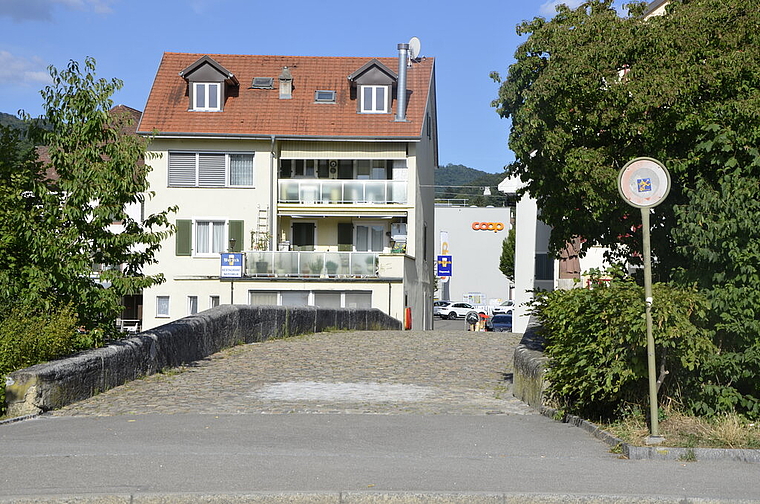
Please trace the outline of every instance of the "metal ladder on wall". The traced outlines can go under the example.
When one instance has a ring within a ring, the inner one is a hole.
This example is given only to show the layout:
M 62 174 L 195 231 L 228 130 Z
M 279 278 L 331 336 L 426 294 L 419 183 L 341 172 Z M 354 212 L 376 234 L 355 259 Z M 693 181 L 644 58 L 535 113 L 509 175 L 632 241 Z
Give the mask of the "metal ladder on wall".
M 257 207 L 257 219 L 255 231 L 255 235 L 253 238 L 254 245 L 258 245 L 259 250 L 268 250 L 271 237 L 269 234 L 269 229 L 268 208 L 266 207 L 262 208 L 260 204 Z M 264 248 L 260 248 L 265 244 Z

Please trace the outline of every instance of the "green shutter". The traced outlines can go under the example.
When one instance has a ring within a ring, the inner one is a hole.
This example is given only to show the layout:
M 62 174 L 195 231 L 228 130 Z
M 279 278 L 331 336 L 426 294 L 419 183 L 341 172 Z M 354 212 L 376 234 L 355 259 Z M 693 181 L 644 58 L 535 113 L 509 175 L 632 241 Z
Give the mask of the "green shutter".
M 234 249 L 230 252 L 240 252 L 243 250 L 244 242 L 243 244 L 244 236 L 244 221 L 240 220 L 230 220 L 228 224 L 228 239 L 234 239 L 235 241 Z
M 176 256 L 190 256 L 192 253 L 192 220 L 176 220 L 176 233 L 175 237 L 176 241 Z

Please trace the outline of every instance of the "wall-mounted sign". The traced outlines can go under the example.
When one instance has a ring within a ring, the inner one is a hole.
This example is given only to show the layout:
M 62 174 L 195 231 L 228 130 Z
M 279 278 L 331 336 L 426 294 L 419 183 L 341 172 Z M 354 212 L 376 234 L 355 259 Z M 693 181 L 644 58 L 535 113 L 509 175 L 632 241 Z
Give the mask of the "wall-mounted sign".
M 437 258 L 437 276 L 442 277 L 448 277 L 452 276 L 452 256 L 448 255 L 439 255 Z
M 243 274 L 243 253 L 221 253 L 221 265 L 220 278 L 242 278 Z
M 502 222 L 472 222 L 472 230 L 478 230 L 491 231 L 496 232 L 504 230 L 505 226 Z

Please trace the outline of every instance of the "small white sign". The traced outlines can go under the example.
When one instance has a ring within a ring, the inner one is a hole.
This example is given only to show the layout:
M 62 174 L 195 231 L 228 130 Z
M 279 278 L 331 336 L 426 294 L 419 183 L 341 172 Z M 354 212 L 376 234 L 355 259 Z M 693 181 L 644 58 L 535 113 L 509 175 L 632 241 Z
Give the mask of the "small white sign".
M 654 207 L 663 201 L 670 191 L 670 176 L 663 164 L 653 158 L 641 157 L 628 162 L 619 173 L 618 182 L 618 188 L 621 195 L 630 205 L 641 208 Z

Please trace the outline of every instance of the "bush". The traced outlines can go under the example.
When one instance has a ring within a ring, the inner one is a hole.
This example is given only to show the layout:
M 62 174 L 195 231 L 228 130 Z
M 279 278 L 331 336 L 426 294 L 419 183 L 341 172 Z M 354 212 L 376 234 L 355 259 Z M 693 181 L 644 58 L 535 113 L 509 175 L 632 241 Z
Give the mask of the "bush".
M 80 349 L 87 348 L 92 335 L 77 333 L 78 322 L 75 310 L 70 306 L 44 311 L 27 306 L 16 306 L 0 316 L 0 415 L 4 414 L 4 393 L 5 381 L 3 377 L 12 371 L 64 356 Z
M 645 308 L 643 289 L 631 281 L 614 281 L 607 287 L 538 293 L 533 311 L 541 319 L 550 365 L 547 374 L 549 399 L 567 412 L 595 419 L 611 419 L 621 414 L 630 405 L 639 405 L 645 409 L 648 402 L 648 381 Z M 653 329 L 659 375 L 666 377 L 659 396 L 679 396 L 694 385 L 700 364 L 715 350 L 703 327 L 706 314 L 706 302 L 694 289 L 679 289 L 663 284 L 654 284 L 653 289 Z

